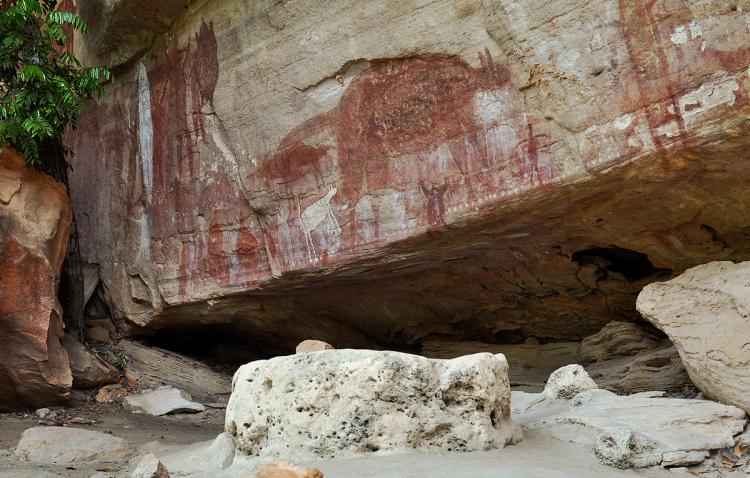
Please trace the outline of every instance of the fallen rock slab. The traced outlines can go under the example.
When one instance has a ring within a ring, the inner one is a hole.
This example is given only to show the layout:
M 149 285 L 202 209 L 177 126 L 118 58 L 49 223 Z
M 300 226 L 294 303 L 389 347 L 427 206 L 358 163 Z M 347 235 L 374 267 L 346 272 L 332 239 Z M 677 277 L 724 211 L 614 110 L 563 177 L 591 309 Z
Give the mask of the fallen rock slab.
M 622 396 L 603 390 L 589 390 L 576 395 L 570 400 L 551 399 L 543 394 L 529 394 L 522 392 L 513 392 L 513 418 L 527 429 L 541 430 L 558 439 L 586 445 L 606 464 L 620 468 L 633 468 L 653 466 L 684 466 L 702 461 L 708 451 L 735 445 L 735 436 L 743 431 L 746 421 L 745 412 L 737 407 L 704 400 L 662 398 L 661 391 Z
M 694 387 L 676 349 L 673 345 L 666 345 L 650 350 L 644 351 L 633 356 L 617 357 L 599 361 L 585 367 L 590 376 L 602 388 L 620 394 L 630 394 L 656 390 L 674 393 L 681 392 Z
M 132 341 L 122 340 L 117 345 L 128 358 L 128 362 L 125 371 L 128 377 L 138 377 L 141 386 L 154 389 L 165 385 L 174 387 L 187 392 L 198 399 L 203 399 L 231 393 L 231 380 L 229 376 L 214 371 L 204 364 L 183 355 L 153 347 L 148 347 Z
M 155 416 L 159 416 L 174 413 L 193 413 L 205 411 L 205 406 L 199 403 L 192 401 L 192 397 L 187 393 L 172 387 L 163 387 L 158 389 L 134 395 L 130 395 L 123 398 L 123 403 L 135 413 L 144 413 Z
M 584 360 L 592 362 L 626 356 L 630 356 L 656 348 L 657 340 L 637 325 L 633 323 L 620 321 L 613 321 L 608 323 L 597 333 L 584 338 L 581 343 L 581 353 Z
M 41 426 L 28 429 L 24 431 L 15 451 L 16 458 L 39 465 L 55 465 L 68 466 L 72 465 L 123 461 L 129 452 L 127 443 L 124 439 L 100 432 L 68 427 L 51 427 Z
M 241 453 L 255 456 L 282 455 L 293 459 L 331 457 L 379 451 L 433 449 L 448 451 L 468 451 L 501 448 L 520 439 L 520 432 L 510 419 L 510 392 L 507 363 L 502 355 L 477 354 L 450 360 L 436 360 L 403 353 L 365 350 L 328 350 L 322 352 L 281 357 L 246 364 L 237 371 L 233 380 L 233 391 L 227 407 L 225 429 Z
M 648 320 L 667 334 L 678 350 L 687 371 L 695 385 L 710 398 L 750 411 L 750 262 L 735 264 L 731 262 L 713 262 L 692 268 L 670 281 L 650 284 L 638 295 L 637 310 Z

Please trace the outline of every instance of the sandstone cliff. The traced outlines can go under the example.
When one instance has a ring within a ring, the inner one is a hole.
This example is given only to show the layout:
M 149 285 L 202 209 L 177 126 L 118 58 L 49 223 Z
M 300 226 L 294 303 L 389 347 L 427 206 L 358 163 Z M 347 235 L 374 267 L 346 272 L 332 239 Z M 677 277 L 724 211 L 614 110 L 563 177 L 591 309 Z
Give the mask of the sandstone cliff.
M 134 0 L 110 0 L 99 11 L 81 11 L 103 27 L 96 38 L 74 40 L 85 61 L 105 61 L 117 67 L 121 77 L 83 119 L 71 145 L 76 152 L 72 190 L 85 258 L 97 265 L 115 317 L 151 328 L 219 324 L 262 341 L 290 346 L 309 335 L 341 345 L 410 345 L 433 336 L 511 342 L 525 336 L 576 340 L 614 319 L 635 319 L 635 296 L 645 284 L 710 260 L 747 258 L 750 244 L 748 188 L 750 26 L 747 1 L 665 0 L 515 1 L 307 1 L 261 2 L 172 0 L 148 6 Z

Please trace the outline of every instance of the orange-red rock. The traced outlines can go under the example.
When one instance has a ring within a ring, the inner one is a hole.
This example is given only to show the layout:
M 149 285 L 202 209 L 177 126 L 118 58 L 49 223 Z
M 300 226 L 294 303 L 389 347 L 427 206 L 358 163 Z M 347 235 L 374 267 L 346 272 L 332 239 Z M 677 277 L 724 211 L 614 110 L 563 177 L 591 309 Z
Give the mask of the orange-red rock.
M 255 478 L 323 478 L 324 476 L 320 470 L 313 468 L 305 468 L 284 462 L 280 461 L 272 461 L 267 464 L 262 466 L 255 475 Z
M 61 344 L 63 325 L 57 291 L 62 264 L 66 250 L 71 218 L 71 209 L 64 186 L 43 173 L 29 169 L 21 157 L 7 148 L 0 151 L 0 409 L 27 407 L 34 408 L 65 400 L 71 386 L 72 378 L 65 350 Z

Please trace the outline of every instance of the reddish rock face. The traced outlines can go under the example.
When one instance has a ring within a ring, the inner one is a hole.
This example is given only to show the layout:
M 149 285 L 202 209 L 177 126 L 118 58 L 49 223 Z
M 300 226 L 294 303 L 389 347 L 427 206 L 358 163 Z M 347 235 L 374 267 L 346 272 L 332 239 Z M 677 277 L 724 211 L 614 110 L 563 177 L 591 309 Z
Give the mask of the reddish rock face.
M 750 208 L 745 185 L 750 178 L 749 101 L 750 32 L 745 14 L 729 2 L 596 0 L 562 9 L 560 2 L 486 2 L 434 0 L 418 10 L 403 2 L 323 2 L 312 9 L 262 8 L 240 2 L 209 2 L 175 21 L 173 29 L 127 69 L 103 100 L 88 110 L 70 144 L 77 153 L 72 189 L 86 259 L 99 265 L 114 315 L 145 327 L 180 329 L 211 324 L 234 336 L 291 349 L 297 341 L 312 336 L 344 347 L 377 344 L 416 348 L 426 339 L 517 341 L 530 335 L 548 340 L 580 339 L 612 320 L 636 320 L 635 296 L 645 284 L 705 261 L 749 257 Z
M 60 273 L 67 245 L 72 210 L 64 187 L 46 175 L 26 168 L 24 160 L 7 148 L 0 152 L 0 272 L 0 380 L 0 409 L 39 407 L 64 400 L 71 386 L 72 380 L 67 354 L 61 344 L 63 325 L 57 294 Z

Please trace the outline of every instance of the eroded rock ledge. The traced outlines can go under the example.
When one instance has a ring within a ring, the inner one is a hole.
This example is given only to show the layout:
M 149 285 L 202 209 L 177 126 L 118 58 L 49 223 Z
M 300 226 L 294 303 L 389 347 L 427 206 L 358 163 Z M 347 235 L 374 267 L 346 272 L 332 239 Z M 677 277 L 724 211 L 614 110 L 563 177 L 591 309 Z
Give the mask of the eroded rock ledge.
M 77 153 L 72 189 L 86 260 L 98 265 L 107 300 L 116 318 L 148 328 L 182 329 L 213 324 L 263 344 L 288 348 L 311 336 L 342 346 L 383 345 L 408 349 L 434 337 L 509 343 L 531 336 L 548 341 L 581 339 L 612 320 L 634 320 L 636 295 L 645 284 L 710 260 L 747 258 L 750 250 L 750 216 L 745 198 L 750 174 L 748 103 L 750 38 L 745 15 L 731 2 L 682 1 L 649 3 L 596 1 L 563 9 L 557 1 L 542 5 L 436 0 L 417 7 L 408 2 L 285 2 L 264 8 L 260 3 L 219 0 L 194 5 L 189 14 L 176 17 L 169 28 L 88 113 L 70 144 Z M 118 22 L 136 22 L 125 14 Z

